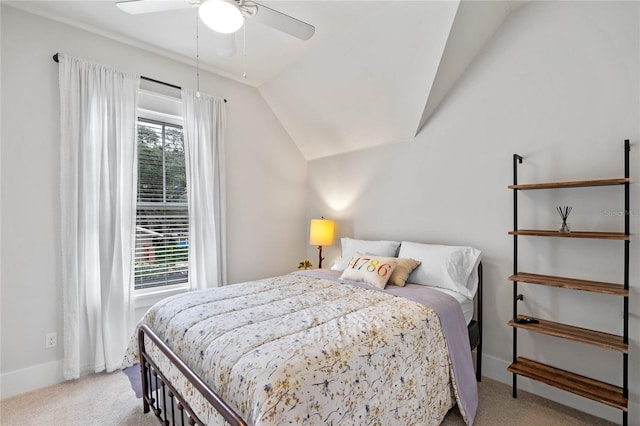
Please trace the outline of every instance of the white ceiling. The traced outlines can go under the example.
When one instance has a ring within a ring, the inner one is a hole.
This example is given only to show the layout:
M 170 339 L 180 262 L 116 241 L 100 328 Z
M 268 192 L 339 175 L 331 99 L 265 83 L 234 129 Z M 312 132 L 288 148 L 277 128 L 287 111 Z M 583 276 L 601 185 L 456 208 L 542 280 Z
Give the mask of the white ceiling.
M 260 3 L 314 25 L 317 31 L 309 41 L 303 41 L 248 19 L 243 29 L 235 34 L 237 55 L 230 57 L 217 56 L 216 49 L 227 44 L 223 37 L 199 23 L 199 60 L 201 68 L 256 87 L 265 99 L 306 159 L 310 160 L 382 144 L 411 140 L 428 122 L 430 117 L 469 64 L 512 10 L 526 2 L 517 0 L 502 1 L 460 0 L 433 1 L 427 0 L 354 0 L 265 0 Z M 72 25 L 195 65 L 197 12 L 195 8 L 130 16 L 117 8 L 114 0 L 39 1 L 1 0 L 5 4 Z M 242 51 L 246 32 L 246 56 Z
M 278 76 L 258 88 L 306 158 L 310 160 L 384 144 L 411 141 L 425 125 L 460 77 L 515 6 L 524 2 L 492 1 L 397 1 L 378 6 L 334 40 L 315 50 L 313 56 L 290 66 Z
M 247 19 L 245 27 L 235 34 L 237 54 L 232 58 L 216 55 L 217 46 L 226 45 L 225 36 L 214 32 L 199 21 L 199 60 L 203 68 L 257 87 L 278 75 L 291 64 L 300 60 L 359 20 L 362 14 L 384 5 L 385 1 L 311 1 L 267 0 L 260 3 L 313 25 L 317 30 L 310 40 L 304 41 Z M 117 8 L 115 0 L 83 0 L 67 1 L 45 0 L 2 0 L 2 3 L 39 15 L 79 27 L 118 40 L 149 49 L 176 55 L 195 65 L 196 53 L 196 36 L 197 8 L 133 15 L 128 14 Z M 243 55 L 243 38 L 246 31 L 246 55 Z M 245 72 L 248 78 L 243 78 Z
M 366 19 L 352 26 L 351 31 L 339 44 L 329 44 L 316 52 L 312 58 L 294 65 L 260 88 L 261 93 L 309 160 L 387 143 L 411 140 L 415 135 L 458 8 L 458 2 L 403 2 L 390 3 L 368 15 Z M 313 79 L 313 74 L 323 77 Z

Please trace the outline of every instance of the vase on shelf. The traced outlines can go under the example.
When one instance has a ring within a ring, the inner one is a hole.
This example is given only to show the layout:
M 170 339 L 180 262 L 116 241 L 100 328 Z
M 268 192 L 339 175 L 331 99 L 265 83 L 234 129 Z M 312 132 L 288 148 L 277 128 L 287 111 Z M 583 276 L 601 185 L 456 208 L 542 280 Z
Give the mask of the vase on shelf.
M 562 222 L 557 230 L 561 233 L 567 233 L 571 232 L 570 229 L 568 222 L 567 224 L 567 219 L 572 209 L 572 206 L 557 206 L 556 209 L 560 216 L 562 220 Z

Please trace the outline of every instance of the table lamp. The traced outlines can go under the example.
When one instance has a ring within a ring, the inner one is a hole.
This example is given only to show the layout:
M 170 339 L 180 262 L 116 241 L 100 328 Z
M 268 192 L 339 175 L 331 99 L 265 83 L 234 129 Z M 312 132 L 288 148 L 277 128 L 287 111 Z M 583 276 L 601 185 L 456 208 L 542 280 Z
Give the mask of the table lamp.
M 319 254 L 319 259 L 318 268 L 322 268 L 322 263 L 323 259 L 322 252 L 322 246 L 333 245 L 335 224 L 333 220 L 328 220 L 323 217 L 320 219 L 311 219 L 309 244 L 318 246 Z

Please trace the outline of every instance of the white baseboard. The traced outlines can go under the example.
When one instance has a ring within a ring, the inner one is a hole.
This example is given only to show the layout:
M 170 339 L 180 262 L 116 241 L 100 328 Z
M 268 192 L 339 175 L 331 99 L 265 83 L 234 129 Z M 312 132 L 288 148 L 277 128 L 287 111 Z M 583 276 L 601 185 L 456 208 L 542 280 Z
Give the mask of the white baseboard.
M 10 372 L 0 375 L 0 399 L 6 398 L 41 388 L 63 382 L 64 381 L 63 372 L 63 360 L 56 361 L 38 365 L 31 367 Z
M 543 384 L 518 375 L 517 382 L 518 389 L 528 392 L 561 404 L 610 421 L 618 424 L 622 424 L 622 411 L 607 406 Z M 512 374 L 506 370 L 511 363 L 488 355 L 483 355 L 482 374 L 485 376 L 492 379 L 512 386 Z M 630 395 L 628 406 L 628 425 L 640 425 L 640 402 L 637 395 Z

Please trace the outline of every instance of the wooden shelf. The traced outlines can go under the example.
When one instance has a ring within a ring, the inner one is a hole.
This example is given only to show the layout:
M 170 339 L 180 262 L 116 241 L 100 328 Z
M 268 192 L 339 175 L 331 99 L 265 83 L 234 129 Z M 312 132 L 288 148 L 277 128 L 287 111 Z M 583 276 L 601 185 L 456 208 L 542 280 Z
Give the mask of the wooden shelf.
M 522 357 L 518 357 L 516 362 L 511 364 L 507 369 L 511 372 L 584 397 L 610 406 L 628 412 L 628 400 L 624 397 L 622 388 L 553 367 Z
M 594 239 L 621 240 L 626 241 L 630 239 L 630 237 L 624 233 L 614 232 L 596 232 L 574 231 L 566 233 L 562 233 L 556 230 L 518 230 L 516 231 L 509 231 L 509 235 L 528 236 L 541 236 L 548 237 L 571 238 Z
M 607 179 L 579 180 L 577 181 L 561 181 L 541 183 L 523 184 L 509 185 L 508 188 L 511 189 L 525 190 L 544 189 L 567 188 L 587 187 L 608 186 L 622 185 L 631 182 L 631 178 L 609 178 Z
M 523 272 L 519 272 L 518 274 L 509 276 L 508 279 L 511 281 L 523 282 L 528 283 L 577 290 L 627 297 L 629 293 L 628 289 L 624 289 L 624 285 L 611 283 L 584 280 L 572 278 L 536 274 Z
M 618 351 L 624 353 L 628 353 L 628 345 L 623 342 L 622 336 L 582 328 L 536 318 L 540 322 L 536 324 L 524 323 L 517 323 L 513 320 L 508 322 L 508 326 L 516 327 L 539 333 L 588 344 L 607 349 Z M 518 315 L 518 319 L 526 316 Z

